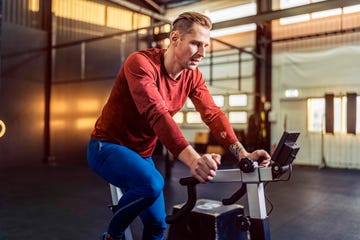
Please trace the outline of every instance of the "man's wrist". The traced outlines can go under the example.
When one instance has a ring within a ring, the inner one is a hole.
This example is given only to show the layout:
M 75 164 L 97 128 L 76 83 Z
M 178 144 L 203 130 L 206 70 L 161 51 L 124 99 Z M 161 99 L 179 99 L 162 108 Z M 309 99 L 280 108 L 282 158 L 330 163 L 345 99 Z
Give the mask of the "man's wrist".
M 244 147 L 241 143 L 237 141 L 237 142 L 234 143 L 229 146 L 229 149 L 232 154 L 239 160 L 244 157 L 245 157 L 246 151 Z
M 200 159 L 200 156 L 191 145 L 188 145 L 186 148 L 181 151 L 178 157 L 178 159 L 185 163 L 190 169 L 192 165 L 199 157 Z

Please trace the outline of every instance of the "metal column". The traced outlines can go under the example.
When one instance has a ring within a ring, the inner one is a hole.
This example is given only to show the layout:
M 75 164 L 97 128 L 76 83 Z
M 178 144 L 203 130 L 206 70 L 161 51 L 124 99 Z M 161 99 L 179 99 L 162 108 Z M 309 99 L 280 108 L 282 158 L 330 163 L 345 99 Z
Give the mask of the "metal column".
M 262 58 L 256 58 L 255 75 L 255 111 L 259 116 L 261 120 L 260 136 L 261 136 L 261 147 L 269 151 L 270 151 L 270 124 L 268 120 L 268 114 L 271 109 L 272 69 L 272 46 L 271 41 L 272 37 L 271 30 L 271 20 L 257 23 L 256 36 L 256 51 Z M 257 0 L 257 10 L 260 15 L 263 13 L 271 11 L 271 0 Z
M 43 163 L 48 164 L 51 157 L 51 146 L 50 123 L 50 116 L 51 112 L 50 111 L 51 95 L 52 73 L 52 10 L 52 0 L 42 0 L 40 3 L 40 11 L 42 14 L 42 29 L 47 32 L 47 41 L 46 62 L 45 71 L 44 86 L 44 90 L 45 94 L 44 99 L 45 104 L 44 109 L 44 154 Z

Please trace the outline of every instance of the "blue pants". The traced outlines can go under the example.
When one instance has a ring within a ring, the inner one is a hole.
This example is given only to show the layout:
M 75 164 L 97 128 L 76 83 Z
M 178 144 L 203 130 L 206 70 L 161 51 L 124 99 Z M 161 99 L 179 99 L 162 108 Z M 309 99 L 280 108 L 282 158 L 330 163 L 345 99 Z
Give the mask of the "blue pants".
M 160 172 L 157 170 L 151 157 L 144 158 L 127 147 L 111 143 L 98 140 L 90 140 L 88 145 L 87 156 L 87 160 L 90 168 L 108 182 L 122 189 L 123 195 L 119 201 L 117 206 L 114 210 L 114 214 L 108 228 L 108 234 L 119 239 L 123 236 L 124 231 L 138 215 L 144 224 L 143 236 L 143 240 L 157 240 L 164 239 L 164 233 L 166 228 L 165 217 L 166 215 L 163 195 L 164 179 Z

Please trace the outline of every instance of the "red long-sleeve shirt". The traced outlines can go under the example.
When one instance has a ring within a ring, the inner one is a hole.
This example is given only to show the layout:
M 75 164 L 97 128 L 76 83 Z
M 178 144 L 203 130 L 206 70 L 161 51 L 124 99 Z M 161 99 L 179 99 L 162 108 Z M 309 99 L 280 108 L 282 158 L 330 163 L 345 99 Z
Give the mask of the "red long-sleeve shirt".
M 201 115 L 202 119 L 209 127 L 220 143 L 227 147 L 237 140 L 232 128 L 222 110 L 216 106 L 206 86 L 205 82 L 199 69 L 191 70 L 185 69 L 177 80 L 171 79 L 164 68 L 164 50 L 156 49 L 149 49 L 131 54 L 127 59 L 119 72 L 108 100 L 104 107 L 91 135 L 92 139 L 100 139 L 126 146 L 135 151 L 143 157 L 151 157 L 158 138 L 171 153 L 177 156 L 189 143 L 172 117 L 176 113 L 182 108 L 187 98 L 190 98 Z

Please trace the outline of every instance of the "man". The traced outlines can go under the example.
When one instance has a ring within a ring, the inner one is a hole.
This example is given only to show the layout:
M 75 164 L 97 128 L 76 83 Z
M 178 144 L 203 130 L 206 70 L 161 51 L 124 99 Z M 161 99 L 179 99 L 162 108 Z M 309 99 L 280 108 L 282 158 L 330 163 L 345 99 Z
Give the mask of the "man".
M 231 126 L 224 113 L 215 104 L 207 88 L 201 73 L 198 68 L 198 64 L 205 55 L 205 51 L 210 41 L 211 20 L 198 12 L 187 12 L 182 14 L 174 21 L 168 49 L 149 49 L 131 54 L 126 60 L 117 77 L 108 100 L 102 111 L 101 115 L 97 121 L 88 146 L 88 162 L 90 167 L 107 181 L 123 190 L 124 195 L 120 199 L 108 229 L 101 239 L 121 239 L 124 229 L 139 215 L 144 225 L 143 239 L 163 239 L 166 226 L 165 219 L 165 206 L 162 192 L 164 184 L 163 176 L 155 169 L 151 156 L 158 138 L 171 153 L 189 167 L 192 176 L 202 183 L 212 180 L 220 163 L 220 156 L 216 154 L 209 154 L 199 155 L 185 138 L 172 116 L 181 109 L 189 96 L 202 118 L 220 143 L 229 148 L 238 160 L 245 157 L 255 160 L 264 157 L 263 165 L 267 165 L 270 160 L 269 154 L 263 150 L 257 150 L 251 153 L 246 151 L 236 137 Z

